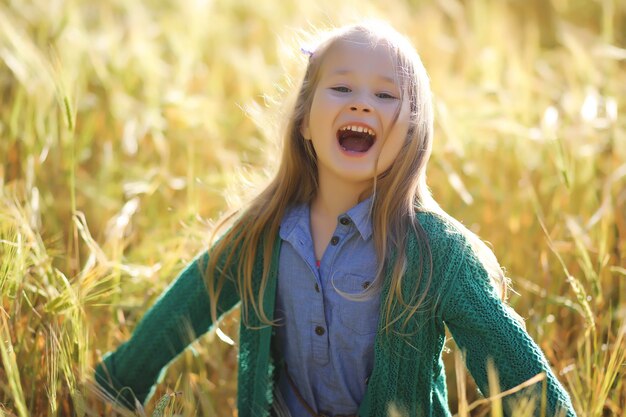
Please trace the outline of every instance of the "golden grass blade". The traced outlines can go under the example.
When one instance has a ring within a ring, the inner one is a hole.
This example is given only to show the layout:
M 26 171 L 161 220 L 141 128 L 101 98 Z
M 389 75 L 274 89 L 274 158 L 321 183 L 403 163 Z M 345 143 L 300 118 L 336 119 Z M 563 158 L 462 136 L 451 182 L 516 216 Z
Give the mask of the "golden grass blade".
M 607 354 L 604 363 L 603 373 L 604 377 L 599 380 L 600 386 L 594 394 L 593 403 L 596 406 L 591 415 L 598 416 L 602 415 L 606 401 L 617 378 L 625 374 L 626 360 L 626 319 L 620 326 L 616 340 L 613 343 L 614 349 Z
M 163 417 L 163 412 L 164 414 L 165 409 L 169 403 L 172 396 L 168 392 L 168 394 L 163 395 L 157 404 L 152 415 L 152 417 Z
M 167 393 L 162 396 L 157 403 L 153 412 L 152 417 L 164 417 L 164 412 L 165 414 L 166 409 L 172 400 L 181 395 L 182 395 L 182 392 L 175 392 L 171 393 Z
M 494 395 L 484 398 L 479 399 L 473 402 L 467 406 L 467 412 L 469 412 L 480 406 L 497 401 L 501 401 L 501 399 L 518 392 L 533 385 L 545 380 L 546 378 L 545 374 L 540 373 L 526 381 L 510 389 Z
M 535 192 L 531 190 L 531 200 L 533 203 L 535 210 L 536 217 L 543 232 L 548 246 L 558 260 L 565 274 L 567 280 L 574 292 L 579 303 L 582 308 L 583 316 L 585 320 L 587 328 L 593 334 L 593 341 L 595 338 L 596 330 L 594 316 L 588 300 L 587 294 L 583 286 L 578 279 L 573 276 L 569 271 L 567 265 L 556 248 L 545 225 L 537 199 Z
M 463 353 L 457 348 L 454 352 L 454 364 L 457 384 L 458 406 L 458 411 L 457 415 L 460 417 L 468 417 L 470 409 L 468 404 L 466 392 L 466 385 L 465 358 Z
M 399 407 L 393 402 L 391 402 L 388 407 L 387 417 L 408 417 L 408 414 L 401 411 Z
M 492 359 L 488 357 L 487 365 L 487 369 L 488 381 L 490 390 L 491 406 L 491 417 L 503 417 L 502 398 L 497 396 L 501 393 L 500 392 L 499 376 Z
M 122 417 L 147 417 L 147 416 L 143 407 L 139 402 L 135 400 L 135 404 L 126 404 L 123 406 L 119 405 L 117 401 L 121 401 L 123 398 L 115 398 L 107 391 L 95 382 L 91 376 L 85 381 L 84 386 L 87 392 L 91 394 L 92 398 L 99 402 L 104 403 L 111 408 L 117 413 L 122 415 Z M 128 410 L 134 406 L 137 412 L 133 412 Z
M 9 323 L 7 319 L 8 314 L 4 309 L 0 307 L 0 354 L 3 366 L 8 382 L 13 401 L 19 417 L 27 417 L 30 415 L 26 405 L 20 374 L 20 368 L 17 363 L 13 345 L 9 328 Z
M 593 385 L 593 400 L 592 402 L 593 408 L 590 416 L 603 416 L 604 406 L 607 402 L 611 389 L 614 385 L 616 380 L 619 376 L 624 374 L 624 368 L 626 365 L 626 320 L 621 323 L 621 325 L 618 330 L 617 337 L 612 344 L 614 346 L 612 350 L 605 353 L 604 358 L 598 361 L 598 366 L 602 367 L 600 371 L 595 375 L 599 376 L 596 379 L 597 383 Z
M 56 338 L 52 333 L 54 329 L 50 328 L 48 337 L 46 339 L 46 349 L 45 353 L 47 360 L 48 367 L 47 372 L 47 378 L 46 393 L 49 401 L 50 411 L 55 416 L 57 412 L 57 392 L 60 379 L 59 374 L 59 362 L 60 358 L 58 352 L 58 345 L 55 339 Z

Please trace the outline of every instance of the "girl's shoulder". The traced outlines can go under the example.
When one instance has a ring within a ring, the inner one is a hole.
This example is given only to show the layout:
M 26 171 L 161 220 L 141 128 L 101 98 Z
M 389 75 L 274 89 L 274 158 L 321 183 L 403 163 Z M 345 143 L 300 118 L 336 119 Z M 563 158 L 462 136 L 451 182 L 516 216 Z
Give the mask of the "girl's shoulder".
M 444 212 L 424 211 L 417 213 L 417 220 L 425 235 L 432 262 L 434 274 L 443 279 L 447 279 L 456 275 L 462 265 L 469 261 L 483 264 L 482 257 L 478 255 L 488 250 L 487 246 L 472 232 L 460 222 Z M 422 239 L 418 236 L 416 240 L 419 248 L 423 248 Z
M 471 285 L 478 285 L 489 284 L 493 291 L 500 293 L 506 292 L 506 285 L 507 281 L 492 250 L 475 234 L 458 221 L 444 212 L 419 212 L 417 216 L 418 221 L 426 234 L 433 264 L 433 273 L 449 284 L 443 286 L 456 284 L 461 277 L 471 277 Z
M 457 253 L 461 254 L 469 249 L 467 234 L 467 230 L 461 223 L 445 213 L 441 213 L 432 211 L 419 211 L 416 216 L 419 224 L 425 233 L 430 248 L 434 255 L 440 253 L 450 255 Z

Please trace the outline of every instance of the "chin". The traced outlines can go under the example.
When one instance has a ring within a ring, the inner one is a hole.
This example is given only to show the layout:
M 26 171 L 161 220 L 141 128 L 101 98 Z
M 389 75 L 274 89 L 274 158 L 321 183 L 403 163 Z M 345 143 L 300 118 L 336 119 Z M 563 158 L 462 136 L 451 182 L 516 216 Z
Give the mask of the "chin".
M 340 176 L 345 180 L 357 183 L 361 183 L 370 182 L 374 180 L 375 173 L 373 169 L 367 170 L 343 170 Z

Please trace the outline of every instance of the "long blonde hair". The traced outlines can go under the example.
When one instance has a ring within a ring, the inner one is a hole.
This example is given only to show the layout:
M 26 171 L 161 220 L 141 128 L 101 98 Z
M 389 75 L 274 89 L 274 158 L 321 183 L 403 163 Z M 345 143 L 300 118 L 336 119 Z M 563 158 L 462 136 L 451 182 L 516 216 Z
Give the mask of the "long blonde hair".
M 268 279 L 273 248 L 273 238 L 277 235 L 282 218 L 290 205 L 311 202 L 318 190 L 317 161 L 311 142 L 303 138 L 300 129 L 304 119 L 310 110 L 325 55 L 336 42 L 357 37 L 368 40 L 373 44 L 384 43 L 395 62 L 404 100 L 409 99 L 411 115 L 407 137 L 396 159 L 390 168 L 376 176 L 371 188 L 365 194 L 374 194 L 371 210 L 374 243 L 379 261 L 378 277 L 382 277 L 392 256 L 390 291 L 384 306 L 386 328 L 401 319 L 405 325 L 424 303 L 428 291 L 406 295 L 402 293 L 404 274 L 407 263 L 405 251 L 408 230 L 413 230 L 421 249 L 419 265 L 432 264 L 432 258 L 426 234 L 417 220 L 416 212 L 433 212 L 448 219 L 470 242 L 489 273 L 493 284 L 501 290 L 502 298 L 506 296 L 506 281 L 493 254 L 478 237 L 444 212 L 433 199 L 426 184 L 426 166 L 432 150 L 433 130 L 433 109 L 428 76 L 419 56 L 408 40 L 388 25 L 377 21 L 369 21 L 326 32 L 312 50 L 304 76 L 285 130 L 280 166 L 272 181 L 239 215 L 234 224 L 211 249 L 206 278 L 215 320 L 217 299 L 226 279 L 235 280 L 242 302 L 243 320 L 253 310 L 263 324 L 273 324 L 263 307 L 264 293 Z M 255 295 L 252 284 L 254 264 L 258 251 L 262 251 L 263 269 L 259 293 Z M 426 281 L 411 288 L 429 289 L 431 278 L 420 273 L 418 279 Z M 235 276 L 227 277 L 223 274 L 234 262 L 238 262 Z M 368 291 L 377 291 L 382 285 L 382 279 L 377 279 Z M 392 307 L 397 304 L 402 307 L 400 313 Z M 234 252 L 240 253 L 241 258 L 234 259 Z

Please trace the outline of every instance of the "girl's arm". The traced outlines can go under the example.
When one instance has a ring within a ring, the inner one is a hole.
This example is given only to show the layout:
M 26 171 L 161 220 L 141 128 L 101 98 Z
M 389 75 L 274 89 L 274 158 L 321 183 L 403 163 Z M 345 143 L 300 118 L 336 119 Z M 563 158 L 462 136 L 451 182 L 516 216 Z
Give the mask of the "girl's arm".
M 212 324 L 210 302 L 203 276 L 208 260 L 207 252 L 195 258 L 164 292 L 141 320 L 134 331 L 131 338 L 116 350 L 105 355 L 102 362 L 96 367 L 95 378 L 98 385 L 116 402 L 129 409 L 136 409 L 136 401 L 143 404 L 151 394 L 154 386 L 163 368 L 192 342 L 208 331 Z M 234 283 L 227 278 L 218 300 L 217 314 L 221 315 L 235 306 L 239 300 Z
M 527 333 L 512 311 L 502 302 L 490 283 L 487 273 L 471 249 L 466 247 L 463 260 L 457 274 L 448 280 L 442 306 L 442 316 L 456 343 L 466 353 L 466 364 L 482 393 L 486 396 L 491 394 L 488 386 L 487 363 L 490 358 L 495 366 L 500 382 L 499 392 L 503 392 L 519 385 L 540 373 L 545 373 L 546 379 L 503 400 L 505 414 L 510 415 L 516 399 L 531 396 L 535 402 L 535 415 L 541 415 L 542 401 L 547 408 L 544 416 L 575 416 L 570 398 L 553 373 L 542 351 Z M 543 383 L 546 389 L 545 401 L 542 398 Z

